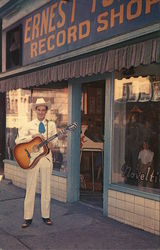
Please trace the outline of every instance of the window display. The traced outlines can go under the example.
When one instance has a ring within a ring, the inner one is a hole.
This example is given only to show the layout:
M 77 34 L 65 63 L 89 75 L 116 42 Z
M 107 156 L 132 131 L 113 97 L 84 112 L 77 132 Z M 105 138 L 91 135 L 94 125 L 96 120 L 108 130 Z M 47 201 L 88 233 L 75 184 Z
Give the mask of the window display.
M 142 190 L 149 190 L 157 192 L 160 187 L 160 104 L 158 91 L 160 87 L 160 76 L 148 76 L 144 77 L 140 76 L 141 77 L 131 77 L 128 79 L 124 78 L 120 80 L 115 79 L 114 98 L 114 111 L 113 134 L 112 169 L 112 183 L 131 185 Z
M 67 125 L 68 117 L 68 90 L 67 85 L 66 87 L 55 89 L 43 89 L 23 90 L 21 89 L 9 91 L 6 95 L 6 159 L 14 160 L 13 151 L 15 144 L 15 138 L 17 137 L 18 131 L 26 123 L 31 120 L 35 118 L 35 112 L 32 113 L 31 107 L 31 103 L 35 103 L 36 99 L 42 97 L 48 102 L 49 100 L 51 103 L 51 109 L 48 110 L 46 118 L 49 120 L 53 120 L 56 124 L 57 128 L 57 132 L 63 129 Z M 53 157 L 53 169 L 62 172 L 66 172 L 67 168 L 67 134 L 64 134 L 59 137 L 58 141 L 58 145 L 55 150 L 54 148 L 52 153 Z

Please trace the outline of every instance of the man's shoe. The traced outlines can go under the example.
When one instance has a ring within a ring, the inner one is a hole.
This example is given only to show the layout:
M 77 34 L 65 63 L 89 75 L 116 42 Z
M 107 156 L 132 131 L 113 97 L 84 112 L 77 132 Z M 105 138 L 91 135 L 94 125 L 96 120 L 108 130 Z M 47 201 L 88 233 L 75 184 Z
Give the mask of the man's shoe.
M 50 218 L 44 218 L 42 217 L 43 222 L 47 225 L 52 225 L 52 222 Z
M 32 222 L 32 219 L 26 219 L 22 225 L 22 228 L 26 228 L 30 226 Z

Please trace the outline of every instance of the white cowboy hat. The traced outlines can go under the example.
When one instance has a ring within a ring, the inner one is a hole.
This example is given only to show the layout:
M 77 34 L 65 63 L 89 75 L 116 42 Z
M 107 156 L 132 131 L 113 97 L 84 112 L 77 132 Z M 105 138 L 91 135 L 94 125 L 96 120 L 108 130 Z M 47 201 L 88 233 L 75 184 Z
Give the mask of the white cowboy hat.
M 45 101 L 44 98 L 37 98 L 36 103 L 32 103 L 31 106 L 31 107 L 34 111 L 38 106 L 46 106 L 49 110 L 51 106 L 50 100 L 49 102 L 47 102 Z

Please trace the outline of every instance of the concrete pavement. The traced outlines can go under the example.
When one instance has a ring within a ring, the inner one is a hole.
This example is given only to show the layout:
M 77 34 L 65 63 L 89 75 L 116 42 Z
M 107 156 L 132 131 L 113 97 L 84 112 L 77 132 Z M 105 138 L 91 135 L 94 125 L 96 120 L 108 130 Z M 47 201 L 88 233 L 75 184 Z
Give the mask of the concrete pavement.
M 40 212 L 40 195 L 36 195 L 35 211 L 32 225 L 28 228 L 22 230 L 21 225 L 23 221 L 23 204 L 25 192 L 23 189 L 18 188 L 11 184 L 11 182 L 3 179 L 0 183 L 0 250 L 6 250 L 15 249 L 20 250 L 37 249 L 41 250 L 56 249 L 74 250 L 77 249 L 81 250 L 92 249 L 96 250 L 101 249 L 126 250 L 143 250 L 141 249 L 150 250 L 160 250 L 160 241 L 159 237 L 149 233 L 115 221 L 111 219 L 103 217 L 102 211 L 100 210 L 84 204 L 80 202 L 70 204 L 66 204 L 53 200 L 51 203 L 51 214 L 54 219 L 54 224 L 51 226 L 47 226 L 42 222 Z

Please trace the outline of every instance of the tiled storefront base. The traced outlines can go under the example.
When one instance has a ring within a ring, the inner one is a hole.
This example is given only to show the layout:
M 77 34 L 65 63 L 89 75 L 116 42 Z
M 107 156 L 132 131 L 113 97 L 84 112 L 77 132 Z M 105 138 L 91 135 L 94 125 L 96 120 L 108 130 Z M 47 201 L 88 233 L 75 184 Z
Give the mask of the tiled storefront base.
M 111 190 L 109 190 L 108 199 L 108 216 L 123 223 L 128 224 L 137 228 L 139 228 L 157 235 L 160 235 L 160 202 L 158 201 L 151 200 L 133 195 L 128 194 Z
M 136 227 L 155 234 L 160 236 L 160 201 L 156 201 L 141 197 L 125 193 L 112 190 L 109 190 L 108 197 L 108 217 L 112 218 L 126 224 Z M 6 160 L 4 163 L 4 172 L 5 178 L 11 180 L 13 184 L 17 186 L 25 189 L 26 175 L 26 171 L 17 166 L 18 165 L 14 162 Z M 66 177 L 52 175 L 51 180 L 51 198 L 64 202 L 66 202 L 67 198 L 66 193 L 66 184 L 67 186 Z M 37 187 L 37 193 L 40 193 L 40 178 L 38 178 Z
M 4 161 L 4 172 L 5 178 L 11 180 L 13 184 L 24 189 L 25 189 L 26 177 L 26 171 L 28 170 L 23 170 L 23 169 L 17 166 L 17 164 L 11 161 L 6 161 L 8 160 Z M 67 186 L 66 177 L 52 175 L 51 178 L 51 197 L 59 201 L 66 202 L 67 198 L 66 197 L 66 184 Z M 40 193 L 40 177 L 38 177 L 36 193 Z

